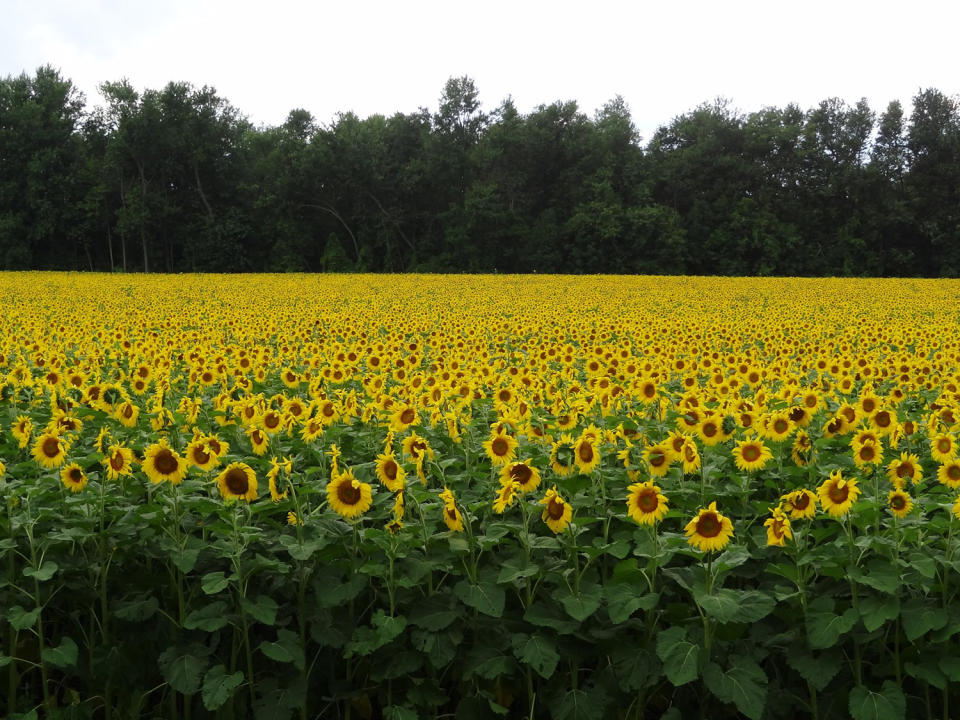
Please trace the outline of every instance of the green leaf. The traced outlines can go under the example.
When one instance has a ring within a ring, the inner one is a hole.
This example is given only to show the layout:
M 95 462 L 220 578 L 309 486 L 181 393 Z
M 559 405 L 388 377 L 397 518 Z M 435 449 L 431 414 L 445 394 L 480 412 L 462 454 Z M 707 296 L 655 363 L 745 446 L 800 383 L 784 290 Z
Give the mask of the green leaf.
M 709 614 L 724 623 L 733 622 L 750 623 L 758 621 L 772 612 L 776 605 L 775 599 L 768 594 L 758 591 L 738 591 L 730 589 L 720 589 L 711 594 L 701 591 L 695 591 L 694 595 L 697 603 Z
M 0 668 L 6 667 L 8 665 L 13 662 L 13 658 L 9 656 L 5 655 L 0 651 Z
M 206 674 L 203 681 L 202 692 L 203 704 L 207 710 L 214 711 L 223 706 L 230 698 L 235 690 L 243 681 L 243 673 L 239 671 L 228 675 L 223 664 L 218 664 L 210 669 Z
M 194 548 L 182 548 L 172 554 L 172 559 L 175 565 L 182 573 L 187 574 L 191 572 L 196 565 L 199 555 L 199 550 Z
M 469 679 L 475 675 L 488 680 L 511 674 L 516 667 L 515 660 L 494 647 L 484 645 L 475 648 L 468 654 L 464 662 L 464 679 Z
M 384 708 L 383 713 L 384 720 L 419 720 L 419 716 L 416 711 L 405 707 L 393 705 Z
M 228 581 L 223 572 L 214 572 L 204 575 L 201 581 L 201 587 L 204 593 L 208 595 L 219 593 L 227 587 Z
M 184 628 L 192 630 L 200 630 L 208 632 L 213 632 L 222 628 L 228 624 L 227 612 L 228 608 L 226 603 L 222 601 L 216 601 L 201 608 L 191 611 L 184 620 Z
M 539 634 L 536 634 L 525 638 L 522 634 L 514 636 L 514 654 L 520 661 L 529 665 L 544 679 L 548 679 L 553 675 L 560 657 L 555 644 L 551 639 Z
M 277 632 L 278 639 L 274 642 L 262 642 L 259 647 L 260 651 L 270 659 L 283 663 L 292 663 L 297 668 L 302 670 L 304 666 L 304 658 L 299 638 L 294 632 L 280 628 Z
M 717 664 L 710 662 L 705 666 L 703 674 L 704 681 L 708 689 L 723 702 L 733 703 L 741 713 L 754 720 L 760 720 L 764 710 L 768 680 L 762 668 L 749 657 L 743 656 L 731 655 L 729 659 L 730 668 L 725 673 Z
M 662 631 L 657 634 L 657 655 L 663 663 L 665 673 L 672 684 L 678 687 L 690 682 L 698 677 L 698 667 L 699 647 L 687 641 L 684 628 L 675 626 Z
M 898 596 L 884 597 L 868 596 L 859 600 L 859 611 L 865 627 L 868 631 L 873 632 L 889 621 L 895 620 L 900 613 L 900 601 Z
M 336 608 L 348 602 L 359 594 L 369 582 L 369 578 L 361 574 L 354 574 L 344 581 L 337 577 L 331 578 L 320 575 L 315 585 L 318 604 L 322 608 Z
M 22 572 L 25 577 L 34 577 L 37 581 L 42 582 L 50 580 L 60 567 L 54 561 L 44 561 L 38 569 L 30 566 L 24 568 Z
M 659 599 L 659 594 L 655 593 L 642 594 L 637 592 L 636 586 L 628 583 L 616 583 L 605 586 L 604 592 L 611 621 L 615 624 L 625 623 L 635 611 L 642 609 L 648 611 L 655 607 Z
M 900 586 L 900 577 L 896 566 L 891 563 L 878 560 L 872 560 L 867 567 L 869 574 L 864 573 L 861 569 L 855 567 L 850 570 L 850 577 L 858 583 L 869 586 L 881 592 L 888 594 L 896 594 Z
M 455 594 L 467 605 L 487 615 L 497 618 L 502 616 L 505 604 L 505 593 L 498 585 L 488 582 L 473 584 L 464 578 L 454 588 Z
M 862 686 L 858 686 L 852 689 L 849 696 L 849 711 L 853 720 L 904 720 L 906 712 L 906 700 L 901 689 L 893 682 L 887 679 L 884 683 L 880 692 L 874 692 Z
M 859 617 L 855 609 L 849 608 L 841 616 L 829 611 L 820 611 L 808 610 L 806 623 L 810 647 L 814 649 L 826 649 L 836 644 L 841 636 L 852 629 Z
M 841 669 L 843 658 L 839 652 L 833 651 L 815 656 L 801 653 L 803 651 L 796 651 L 787 653 L 787 663 L 800 674 L 802 678 L 811 684 L 818 692 L 822 692 Z
M 260 594 L 255 599 L 243 598 L 242 602 L 244 610 L 255 619 L 259 622 L 265 625 L 272 626 L 275 624 L 278 605 L 271 597 Z
M 952 682 L 960 682 L 960 658 L 955 655 L 947 655 L 940 658 L 938 663 L 941 670 L 948 679 Z
M 601 605 L 603 594 L 602 586 L 594 583 L 580 585 L 579 594 L 566 594 L 560 597 L 560 601 L 569 615 L 576 620 L 582 622 L 595 612 Z
M 392 617 L 388 615 L 382 610 L 378 610 L 374 615 L 372 619 L 372 624 L 376 631 L 378 647 L 382 647 L 390 642 L 403 632 L 408 622 L 404 616 L 398 616 Z
M 21 631 L 30 628 L 34 626 L 40 614 L 40 607 L 29 611 L 19 606 L 12 606 L 7 612 L 7 619 L 14 630 Z
M 203 673 L 207 669 L 208 661 L 206 657 L 199 657 L 188 650 L 174 646 L 166 650 L 159 656 L 158 661 L 164 680 L 176 691 L 186 695 L 192 695 L 199 689 Z
M 603 717 L 603 707 L 597 704 L 595 699 L 581 689 L 567 691 L 551 708 L 551 715 L 554 720 L 598 720 Z
M 560 634 L 569 634 L 579 630 L 580 624 L 561 614 L 559 610 L 545 604 L 534 602 L 526 611 L 523 617 L 524 621 L 536 626 L 550 628 Z
M 524 564 L 522 557 L 518 559 L 508 560 L 503 563 L 497 579 L 498 584 L 512 583 L 516 580 L 533 576 L 537 574 L 540 570 L 537 565 L 528 563 Z
M 450 607 L 448 600 L 449 595 L 434 595 L 421 602 L 409 612 L 409 623 L 427 630 L 436 631 L 443 630 L 454 622 L 458 616 L 458 612 Z
M 904 604 L 901 611 L 901 620 L 905 636 L 912 642 L 932 630 L 937 630 L 945 626 L 949 620 L 949 614 L 941 608 L 928 603 L 919 597 Z
M 120 603 L 114 608 L 113 613 L 117 618 L 133 622 L 141 622 L 147 620 L 155 614 L 159 607 L 159 603 L 155 597 L 151 596 L 147 596 L 135 600 L 125 601 Z
M 43 661 L 56 667 L 63 668 L 71 667 L 75 665 L 78 657 L 78 648 L 75 642 L 69 637 L 63 637 L 57 647 L 53 648 L 44 648 L 42 654 Z
M 938 689 L 944 689 L 947 683 L 947 679 L 936 664 L 933 659 L 928 659 L 918 663 L 907 661 L 903 667 L 910 676 L 921 680 Z

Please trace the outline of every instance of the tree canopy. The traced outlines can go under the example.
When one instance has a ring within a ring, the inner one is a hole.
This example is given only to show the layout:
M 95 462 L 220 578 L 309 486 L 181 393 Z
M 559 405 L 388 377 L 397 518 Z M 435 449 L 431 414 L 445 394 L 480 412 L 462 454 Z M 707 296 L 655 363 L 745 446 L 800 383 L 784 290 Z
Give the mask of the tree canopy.
M 127 79 L 102 83 L 103 105 L 87 110 L 84 96 L 57 70 L 46 65 L 33 74 L 0 78 L 0 268 L 153 271 L 418 271 L 798 275 L 954 276 L 960 273 L 960 102 L 933 88 L 918 91 L 909 111 L 894 101 L 878 114 L 863 100 L 852 106 L 832 97 L 807 110 L 794 105 L 743 114 L 722 100 L 701 105 L 664 123 L 645 144 L 622 97 L 613 98 L 590 117 L 574 101 L 556 102 L 521 114 L 509 97 L 487 111 L 471 78 L 450 78 L 442 89 L 437 111 L 363 117 L 341 112 L 327 125 L 297 107 L 279 127 L 254 126 L 213 88 L 180 83 L 139 91 Z

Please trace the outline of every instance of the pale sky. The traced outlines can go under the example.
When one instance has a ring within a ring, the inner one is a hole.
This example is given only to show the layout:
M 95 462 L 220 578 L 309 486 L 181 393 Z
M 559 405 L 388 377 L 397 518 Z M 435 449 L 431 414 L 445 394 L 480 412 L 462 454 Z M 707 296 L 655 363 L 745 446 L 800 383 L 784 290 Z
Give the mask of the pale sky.
M 353 111 L 362 116 L 436 108 L 444 83 L 451 76 L 469 75 L 477 85 L 484 110 L 492 110 L 510 94 L 521 113 L 558 100 L 574 100 L 590 115 L 618 93 L 627 101 L 645 142 L 659 124 L 721 95 L 743 113 L 796 101 L 804 110 L 833 95 L 852 103 L 865 96 L 878 114 L 892 99 L 900 99 L 909 115 L 911 97 L 922 88 L 935 87 L 950 95 L 960 92 L 958 40 L 960 5 L 950 0 L 901 2 L 737 0 L 658 2 L 485 0 L 328 2 L 220 0 L 0 0 L 0 76 L 31 72 L 49 62 L 87 95 L 88 106 L 100 103 L 98 83 L 128 77 L 135 87 L 160 89 L 171 80 L 213 86 L 255 124 L 280 125 L 291 108 L 305 107 L 322 123 L 329 123 L 338 111 Z

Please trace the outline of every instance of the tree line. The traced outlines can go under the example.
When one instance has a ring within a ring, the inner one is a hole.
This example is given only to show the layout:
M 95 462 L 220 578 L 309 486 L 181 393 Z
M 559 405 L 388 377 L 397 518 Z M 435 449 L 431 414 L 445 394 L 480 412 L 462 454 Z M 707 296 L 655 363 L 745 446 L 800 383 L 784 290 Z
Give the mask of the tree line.
M 363 117 L 347 112 L 322 125 L 304 109 L 293 109 L 279 127 L 255 126 L 213 88 L 178 83 L 138 92 L 127 79 L 101 85 L 104 104 L 87 110 L 84 95 L 57 70 L 46 65 L 34 73 L 0 79 L 0 269 L 56 269 L 126 271 L 420 271 L 792 275 L 953 276 L 960 274 L 960 101 L 933 88 L 917 92 L 909 113 L 895 100 L 878 115 L 864 99 L 852 106 L 833 98 L 807 110 L 792 104 L 743 114 L 721 99 L 678 115 L 642 143 L 625 102 L 617 96 L 590 117 L 573 102 L 555 102 L 521 114 L 509 98 L 486 113 L 474 82 L 467 76 L 446 81 L 437 111 Z

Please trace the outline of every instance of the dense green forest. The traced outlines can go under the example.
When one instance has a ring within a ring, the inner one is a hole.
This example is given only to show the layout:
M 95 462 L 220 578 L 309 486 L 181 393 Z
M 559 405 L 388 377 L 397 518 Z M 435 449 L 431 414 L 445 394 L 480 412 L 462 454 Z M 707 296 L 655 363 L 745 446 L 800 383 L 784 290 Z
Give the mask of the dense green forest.
M 72 82 L 50 67 L 0 80 L 0 268 L 153 271 L 259 271 L 320 270 L 951 276 L 960 274 L 960 101 L 933 88 L 917 92 L 908 113 L 896 100 L 879 113 L 862 100 L 853 106 L 832 98 L 806 110 L 794 105 L 742 114 L 721 100 L 678 115 L 642 143 L 623 100 L 615 97 L 591 117 L 572 102 L 555 102 L 522 114 L 509 99 L 485 112 L 471 78 L 451 78 L 442 89 L 438 111 L 359 118 L 344 112 L 324 126 L 303 109 L 293 109 L 280 127 L 256 127 L 212 88 L 178 83 L 139 92 L 126 80 L 101 85 L 106 104 L 91 109 Z

